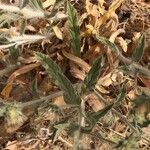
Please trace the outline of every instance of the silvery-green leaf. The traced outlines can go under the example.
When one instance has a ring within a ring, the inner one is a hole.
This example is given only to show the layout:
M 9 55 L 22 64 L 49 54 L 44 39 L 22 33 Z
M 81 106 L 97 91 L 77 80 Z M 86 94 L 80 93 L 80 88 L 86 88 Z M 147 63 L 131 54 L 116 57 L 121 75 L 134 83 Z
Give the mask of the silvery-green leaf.
M 144 53 L 145 39 L 145 38 L 144 34 L 142 34 L 139 39 L 138 45 L 134 52 L 132 56 L 132 60 L 136 62 L 139 62 L 141 59 Z
M 34 79 L 32 82 L 32 94 L 34 97 L 38 97 L 38 92 L 37 79 Z
M 0 36 L 0 42 L 1 46 L 3 44 L 8 44 L 9 43 L 8 39 L 2 36 Z
M 19 17 L 17 14 L 4 12 L 0 12 L 0 27 L 4 27 L 2 26 L 5 25 L 7 23 L 9 23 L 14 20 L 17 20 Z
M 54 79 L 57 81 L 59 86 L 64 93 L 64 99 L 67 104 L 78 104 L 76 105 L 80 104 L 81 100 L 79 96 L 75 91 L 72 84 L 68 78 L 67 80 L 67 78 L 61 71 L 61 70 L 57 64 L 50 58 L 46 55 L 39 52 L 36 52 L 35 54 L 36 58 L 40 61 L 42 65 L 48 72 L 52 77 Z
M 81 103 L 81 100 L 79 96 L 75 91 L 72 84 L 69 79 L 65 78 L 67 77 L 63 75 L 65 74 L 63 74 L 59 72 L 58 72 L 57 76 L 57 80 L 59 84 L 60 87 L 64 93 L 64 101 L 68 104 L 77 104 L 77 105 Z
M 55 16 L 58 11 L 58 9 L 61 3 L 60 4 L 61 0 L 56 0 L 50 14 L 45 16 L 49 18 L 50 18 Z
M 118 94 L 115 104 L 115 105 L 119 105 L 121 101 L 125 99 L 126 94 L 126 90 L 124 86 L 125 85 L 123 85 L 120 90 L 119 92 L 119 96 Z
M 59 123 L 61 124 L 54 125 L 54 129 L 56 129 L 54 133 L 53 131 L 52 139 L 53 143 L 57 140 L 58 136 L 62 133 L 63 129 L 64 131 L 67 127 L 68 129 L 69 124 L 67 123 Z
M 111 104 L 102 109 L 97 112 L 93 113 L 92 116 L 96 123 L 100 118 L 101 118 L 107 114 L 112 108 L 114 104 Z
M 147 117 L 146 117 L 150 112 L 150 96 L 145 94 L 146 93 L 142 93 L 142 94 L 136 97 L 133 101 L 135 104 L 135 105 L 132 110 L 133 114 L 134 112 L 135 119 L 140 126 L 142 126 L 147 122 L 149 121 Z
M 41 62 L 43 67 L 44 67 L 47 72 L 48 70 L 48 72 L 54 79 L 55 81 L 56 79 L 56 78 L 58 71 L 61 71 L 60 67 L 50 58 L 46 55 L 39 52 L 36 52 L 35 55 L 37 59 Z
M 98 36 L 96 37 L 98 41 L 105 45 L 109 47 L 113 52 L 118 53 L 119 49 L 118 48 L 115 44 L 110 41 L 108 41 L 110 40 L 106 38 L 101 36 Z
M 134 134 L 131 134 L 125 138 L 124 139 L 119 141 L 115 148 L 119 150 L 133 150 L 138 149 L 137 146 L 138 140 L 139 142 L 139 137 Z
M 9 50 L 10 54 L 10 58 L 13 62 L 14 61 L 15 64 L 20 54 L 20 49 L 15 47 L 10 47 Z
M 77 15 L 76 9 L 71 5 L 69 1 L 67 1 L 67 11 L 68 17 L 69 27 L 70 35 L 71 43 L 73 51 L 73 52 L 76 56 L 80 57 L 81 56 L 80 52 L 81 54 L 81 49 L 80 34 L 80 29 L 78 24 Z
M 40 0 L 29 0 L 29 4 L 30 4 L 32 8 L 36 9 L 40 9 L 43 10 L 42 1 Z
M 95 86 L 96 83 L 100 74 L 101 67 L 101 63 L 102 59 L 100 58 L 98 58 L 94 63 L 90 70 L 86 76 L 84 80 L 84 82 L 87 88 L 89 88 L 89 89 Z
M 26 19 L 22 18 L 19 19 L 19 24 L 20 32 L 19 30 L 20 34 L 20 35 L 24 34 L 26 25 Z
M 26 7 L 26 6 L 29 2 L 29 0 L 19 0 L 19 6 L 21 9 L 25 7 Z

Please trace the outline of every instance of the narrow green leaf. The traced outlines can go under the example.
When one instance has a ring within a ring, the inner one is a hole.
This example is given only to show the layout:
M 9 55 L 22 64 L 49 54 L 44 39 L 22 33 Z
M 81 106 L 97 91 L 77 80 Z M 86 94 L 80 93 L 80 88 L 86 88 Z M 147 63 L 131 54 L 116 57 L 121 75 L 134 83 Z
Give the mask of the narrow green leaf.
M 106 38 L 101 36 L 96 36 L 96 39 L 103 44 L 109 47 L 114 53 L 118 53 L 119 51 L 118 47 L 113 43 L 110 41 L 108 41 L 110 40 Z
M 29 0 L 19 0 L 19 6 L 21 9 L 25 7 L 26 7 L 29 2 Z
M 56 0 L 52 9 L 50 15 L 46 16 L 49 18 L 53 17 L 54 16 L 55 16 L 58 11 L 58 10 L 61 0 Z
M 11 13 L 7 12 L 0 12 L 0 27 L 2 27 L 7 24 L 14 20 L 17 20 L 19 18 L 18 14 Z
M 102 109 L 97 112 L 93 113 L 92 116 L 95 121 L 95 122 L 99 121 L 99 119 L 106 115 L 112 108 L 114 104 L 111 104 Z
M 88 134 L 91 132 L 95 124 L 91 124 L 93 125 L 86 127 L 88 126 L 84 127 L 83 127 L 76 123 L 72 123 L 72 125 L 71 123 L 68 129 L 68 134 L 72 136 L 75 131 L 80 130 L 81 133 Z
M 144 34 L 142 34 L 139 39 L 139 42 L 137 47 L 134 52 L 132 56 L 132 60 L 136 62 L 139 62 L 141 59 L 144 53 L 145 39 L 145 38 Z
M 56 5 L 62 1 L 63 0 L 56 0 L 55 2 L 55 6 Z
M 84 80 L 84 82 L 87 88 L 91 88 L 90 89 L 94 86 L 95 86 L 96 83 L 100 74 L 101 66 L 101 61 L 102 61 L 101 57 L 97 59 L 94 63 L 87 75 Z
M 30 4 L 32 8 L 37 9 L 39 9 L 43 10 L 43 8 L 42 1 L 40 0 L 29 0 L 29 4 Z
M 35 98 L 40 96 L 37 95 L 39 95 L 38 92 L 37 79 L 35 78 L 32 82 L 32 94 Z
M 76 94 L 72 84 L 71 84 L 70 80 L 67 79 L 66 76 L 65 77 L 62 73 L 58 72 L 57 76 L 57 80 L 61 89 L 62 89 L 63 92 L 64 90 L 64 99 L 67 104 L 80 104 L 81 102 L 81 101 L 80 97 Z
M 47 72 L 48 70 L 48 73 L 52 76 L 55 81 L 57 77 L 56 78 L 58 71 L 61 71 L 60 67 L 50 58 L 46 55 L 39 52 L 36 52 L 35 55 L 37 59 L 41 62 L 43 67 L 44 67 Z
M 124 85 L 123 85 L 120 90 L 119 95 L 118 95 L 116 100 L 115 105 L 119 105 L 121 101 L 125 99 L 126 94 L 126 90 Z
M 18 58 L 20 54 L 20 49 L 15 47 L 11 47 L 9 48 L 10 54 L 10 60 L 11 60 L 15 63 L 16 63 Z
M 149 121 L 147 117 L 146 117 L 150 112 L 150 96 L 145 94 L 146 93 L 142 93 L 142 94 L 136 97 L 133 101 L 135 104 L 135 105 L 132 110 L 133 113 L 135 117 L 133 118 L 137 121 L 138 125 L 142 126 L 148 121 Z
M 134 78 L 135 74 L 137 74 L 137 70 L 130 65 L 128 65 L 130 66 L 124 65 L 117 68 L 128 75 L 133 76 Z
M 19 30 L 20 34 L 20 35 L 24 34 L 26 26 L 26 20 L 27 19 L 21 18 L 19 20 L 19 24 L 20 32 Z
M 6 20 L 0 20 L 0 27 L 2 27 L 8 22 Z
M 148 102 L 150 105 L 150 96 L 145 94 L 144 91 L 141 95 L 136 97 L 133 101 L 136 105 L 136 107 L 145 103 L 146 102 Z
M 0 35 L 0 44 L 8 44 L 9 42 L 7 38 L 3 36 Z
M 136 134 L 132 134 L 127 137 L 125 137 L 125 139 L 119 141 L 117 145 L 115 147 L 116 149 L 123 150 L 131 150 L 138 149 L 137 144 L 140 139 L 141 138 L 135 135 Z
M 71 44 L 73 49 L 73 53 L 77 56 L 79 57 L 81 56 L 80 51 L 81 53 L 81 49 L 80 34 L 80 30 L 77 19 L 77 14 L 76 9 L 70 4 L 71 3 L 67 1 L 67 10 L 68 18 L 69 26 L 70 34 Z
M 54 125 L 54 129 L 52 130 L 56 129 L 55 130 L 53 133 L 52 137 L 52 141 L 53 143 L 57 140 L 58 136 L 62 133 L 62 131 L 69 127 L 69 124 L 67 123 L 59 123 L 61 124 Z
M 6 13 L 5 13 L 2 11 L 0 11 L 0 27 L 3 27 L 7 22 L 8 21 Z
M 7 105 L 7 104 L 2 103 L 4 102 L 0 102 L 0 117 L 4 117 L 6 111 Z
M 54 79 L 57 81 L 59 86 L 64 93 L 64 99 L 67 104 L 80 104 L 81 100 L 79 96 L 75 91 L 72 84 L 68 78 L 67 80 L 67 77 L 62 73 L 60 68 L 59 67 L 53 60 L 46 55 L 39 52 L 36 52 L 35 55 L 38 60 L 42 63 L 42 65 L 48 72 L 52 77 Z
M 70 123 L 69 127 L 68 128 L 68 132 L 67 130 L 68 135 L 73 136 L 73 133 L 78 130 L 80 129 L 80 125 L 79 125 L 75 123 Z

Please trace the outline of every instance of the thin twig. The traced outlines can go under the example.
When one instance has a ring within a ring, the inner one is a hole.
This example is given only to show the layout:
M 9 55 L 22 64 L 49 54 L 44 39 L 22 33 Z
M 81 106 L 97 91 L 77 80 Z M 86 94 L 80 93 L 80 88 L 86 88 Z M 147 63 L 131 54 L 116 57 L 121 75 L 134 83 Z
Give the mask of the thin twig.
M 118 132 L 110 128 L 108 128 L 110 131 L 122 137 L 123 138 L 125 138 L 125 136 Z
M 82 98 L 81 105 L 80 104 L 81 112 L 81 122 L 80 123 L 81 127 L 85 127 L 85 117 L 83 116 L 87 116 L 85 114 L 85 100 L 86 99 Z
M 70 147 L 73 147 L 73 145 L 64 139 L 60 136 L 59 135 L 58 140 L 59 140 L 65 143 Z
M 99 139 L 114 145 L 117 145 L 117 143 L 108 139 L 105 138 L 101 136 L 102 135 L 98 133 L 94 134 L 96 133 L 90 133 L 90 135 L 94 137 L 95 139 L 95 137 Z

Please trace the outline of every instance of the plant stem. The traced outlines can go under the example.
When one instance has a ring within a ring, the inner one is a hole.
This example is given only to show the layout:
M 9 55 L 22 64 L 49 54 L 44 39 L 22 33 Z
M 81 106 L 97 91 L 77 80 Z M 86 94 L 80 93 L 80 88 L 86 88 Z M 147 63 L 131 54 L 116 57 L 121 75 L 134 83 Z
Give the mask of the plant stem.
M 130 123 L 129 122 L 124 115 L 123 115 L 113 108 L 112 107 L 112 112 L 114 112 L 121 120 L 122 121 L 128 125 L 131 129 L 139 135 L 139 131 Z M 106 104 L 108 105 L 108 103 L 101 95 L 97 88 L 95 89 L 93 89 L 95 93 L 97 96 L 98 97 Z
M 115 145 L 117 145 L 117 143 L 108 139 L 107 139 L 103 137 L 98 133 L 94 134 L 96 133 L 91 133 L 89 134 L 95 138 L 97 138 L 108 143 Z
M 28 107 L 26 106 L 34 105 L 38 103 L 40 103 L 51 100 L 52 99 L 60 96 L 64 94 L 63 93 L 62 91 L 58 91 L 58 92 L 53 93 L 49 95 L 36 100 L 31 101 L 23 103 L 20 103 L 19 106 L 21 108 Z
M 10 65 L 6 68 L 2 70 L 0 70 L 0 79 L 2 77 L 11 71 L 16 69 L 20 66 L 22 65 L 19 63 L 16 64 Z
M 147 75 L 145 76 L 150 77 L 150 71 L 149 69 L 142 66 L 137 63 L 132 61 L 131 59 L 124 57 L 117 46 L 113 43 L 109 41 L 104 38 L 94 34 L 95 38 L 100 42 L 108 46 L 117 56 L 120 61 L 127 65 L 130 65 L 132 69 L 133 68 L 140 72 L 142 75 Z

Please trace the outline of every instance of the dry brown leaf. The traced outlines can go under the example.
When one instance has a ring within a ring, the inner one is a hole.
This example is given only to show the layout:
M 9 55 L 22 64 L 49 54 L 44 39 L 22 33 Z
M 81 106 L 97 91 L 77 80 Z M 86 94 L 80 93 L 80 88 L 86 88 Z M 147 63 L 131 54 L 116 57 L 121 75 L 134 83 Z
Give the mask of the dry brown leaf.
M 85 6 L 88 15 L 89 17 L 89 24 L 93 25 L 94 26 L 97 20 L 100 15 L 100 13 L 98 9 L 98 6 L 93 4 L 93 3 L 90 2 L 90 0 L 86 0 L 85 5 L 86 3 L 86 8 Z
M 58 106 L 59 107 L 66 105 L 67 105 L 64 100 L 64 97 L 62 96 L 60 96 L 53 99 L 53 104 Z
M 92 4 L 90 1 L 91 0 L 86 0 L 85 5 L 86 3 L 86 10 L 88 14 L 88 15 L 92 15 L 94 18 L 94 16 L 97 17 L 98 15 L 97 6 Z
M 35 63 L 36 62 L 36 58 L 34 57 L 28 57 L 27 59 L 22 57 L 19 57 L 18 59 L 21 63 L 28 64 Z
M 112 74 L 113 73 L 110 73 L 105 76 L 106 77 L 101 78 L 98 80 L 98 84 L 99 84 L 106 87 L 110 86 L 113 82 L 111 78 Z
M 130 99 L 131 100 L 135 99 L 136 95 L 135 91 L 133 90 L 131 90 L 127 95 Z
M 114 13 L 108 21 L 108 22 L 104 24 L 101 26 L 100 27 L 97 23 L 96 26 L 97 27 L 95 27 L 99 33 L 100 34 L 103 36 L 107 37 L 111 37 L 110 36 L 112 33 L 113 32 L 117 30 L 119 23 L 117 14 Z
M 105 1 L 103 0 L 98 0 L 98 2 L 101 8 L 102 6 L 103 8 L 103 5 Z
M 87 17 L 88 19 L 88 14 L 87 13 L 83 13 L 80 17 L 78 22 L 79 24 L 79 26 L 81 26 L 83 22 Z
M 31 139 L 28 140 L 28 143 L 23 144 L 28 146 L 24 146 L 25 148 L 25 150 L 33 150 L 38 149 L 38 145 L 40 145 L 40 139 L 36 139 L 36 141 L 33 137 L 33 140 Z M 33 143 L 32 144 L 32 142 L 33 142 Z
M 139 77 L 140 79 L 144 84 L 144 85 L 150 89 L 150 79 L 142 77 Z
M 98 85 L 101 85 L 107 87 L 111 85 L 111 84 L 118 85 L 124 82 L 125 79 L 123 79 L 123 73 L 117 70 L 114 70 L 112 71 L 103 77 L 101 77 L 98 81 Z
M 88 64 L 83 60 L 78 57 L 75 56 L 71 54 L 66 52 L 67 51 L 62 51 L 63 55 L 70 60 L 77 64 L 84 70 L 87 72 L 90 70 L 91 66 Z
M 85 76 L 86 76 L 84 71 L 79 69 L 79 68 L 76 64 L 70 63 L 70 71 L 73 77 L 78 78 L 76 79 L 84 80 Z
M 18 118 L 15 117 L 17 116 L 14 116 L 16 121 L 11 120 L 11 122 L 8 118 L 7 122 L 6 122 L 4 127 L 6 128 L 6 132 L 9 133 L 13 133 L 19 129 L 25 122 L 26 120 L 27 122 L 27 117 L 26 116 L 22 114 L 22 116 L 18 116 Z
M 127 52 L 128 48 L 128 43 L 121 37 L 117 37 L 116 40 L 117 38 L 117 43 L 118 41 L 121 47 L 124 52 Z
M 87 97 L 87 102 L 91 107 L 94 111 L 95 112 L 99 111 L 100 110 L 104 107 L 104 103 L 99 101 L 97 97 L 96 98 L 95 94 L 89 94 Z
M 6 146 L 5 148 L 8 150 L 20 150 L 24 147 L 21 146 L 21 142 L 15 141 L 9 142 L 11 141 L 9 141 Z
M 78 65 L 83 69 L 82 71 L 77 68 L 74 68 L 72 67 L 71 71 L 74 77 L 78 78 L 82 80 L 84 80 L 85 76 L 85 72 L 84 74 L 83 70 L 87 73 L 90 69 L 92 67 L 83 60 L 71 54 L 64 51 L 63 50 L 63 55 L 74 62 Z M 101 80 L 99 80 L 98 83 L 99 84 L 96 86 L 99 90 L 100 91 L 103 93 L 109 93 L 109 92 L 100 86 L 99 85 L 103 85 L 99 83 L 101 83 Z M 112 84 L 112 79 L 111 82 Z M 102 82 L 103 84 L 103 81 Z
M 1 93 L 4 97 L 5 98 L 9 98 L 10 93 L 12 89 L 13 83 L 13 82 L 15 78 L 13 78 L 4 88 Z
M 88 49 L 89 50 L 85 52 L 83 56 L 84 61 L 85 60 L 88 60 L 89 64 L 93 64 L 93 63 L 95 60 L 97 58 L 105 52 L 105 50 L 103 46 L 104 45 L 99 44 L 101 43 L 97 43 L 95 44 L 90 46 L 90 44 Z
M 124 29 L 119 29 L 113 33 L 110 37 L 109 39 L 113 44 L 115 40 L 118 35 L 125 32 Z
M 58 39 L 63 40 L 63 35 L 60 29 L 56 26 L 52 27 L 54 32 Z
M 144 135 L 150 139 L 150 133 L 149 135 L 150 131 L 150 124 L 148 127 L 142 128 L 142 130 L 144 133 Z
M 97 23 L 96 27 L 100 27 L 101 25 L 106 23 L 106 22 L 115 12 L 118 7 L 120 7 L 121 3 L 125 0 L 117 0 L 113 1 L 113 2 L 109 8 L 109 10 L 105 12 L 103 16 L 101 17 Z
M 43 7 L 46 8 L 52 5 L 54 5 L 54 4 L 56 0 L 45 0 L 47 1 L 43 2 Z
M 111 49 L 109 49 L 109 48 L 107 49 L 107 53 L 106 53 L 108 58 L 109 65 L 111 66 L 111 68 L 114 68 L 114 59 L 113 59 L 113 55 Z M 109 39 L 113 44 L 117 36 L 122 33 L 126 32 L 123 29 L 119 29 L 111 34 L 112 34 Z M 112 67 L 113 66 L 113 67 Z
M 3 59 L 4 55 L 4 54 L 0 49 L 0 60 Z
M 27 25 L 26 28 L 28 30 L 34 32 L 36 32 L 36 29 L 31 25 Z
M 17 77 L 20 75 L 24 74 L 41 65 L 39 64 L 41 63 L 33 63 L 35 64 L 30 64 L 23 67 L 17 70 L 8 78 L 6 86 L 4 87 L 1 93 L 4 97 L 5 98 L 9 98 L 11 90 L 12 90 L 12 86 L 14 81 L 16 78 Z
M 50 76 L 45 76 L 47 77 L 43 78 L 40 84 L 38 90 L 39 88 L 40 93 L 41 91 L 43 95 L 45 95 L 52 90 L 54 86 L 50 78 L 48 77 Z

